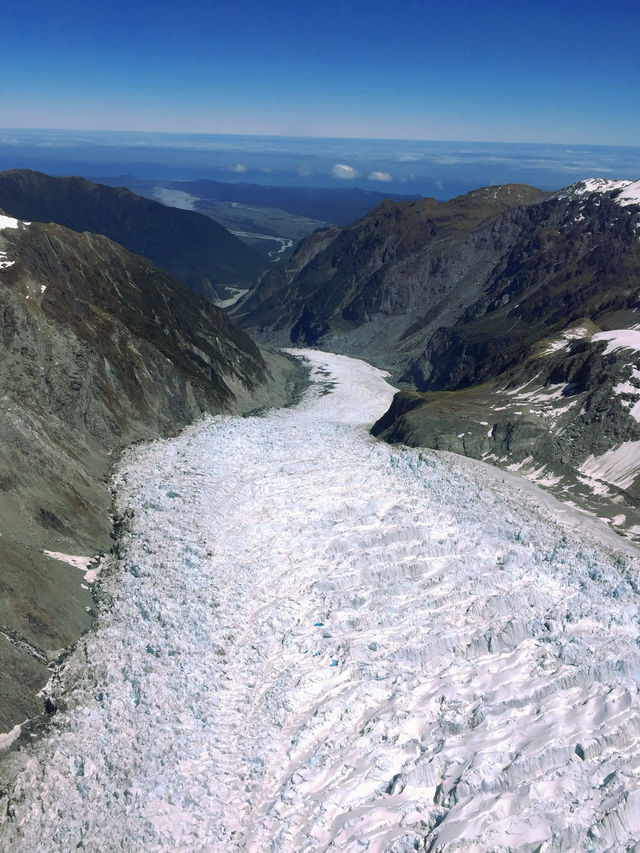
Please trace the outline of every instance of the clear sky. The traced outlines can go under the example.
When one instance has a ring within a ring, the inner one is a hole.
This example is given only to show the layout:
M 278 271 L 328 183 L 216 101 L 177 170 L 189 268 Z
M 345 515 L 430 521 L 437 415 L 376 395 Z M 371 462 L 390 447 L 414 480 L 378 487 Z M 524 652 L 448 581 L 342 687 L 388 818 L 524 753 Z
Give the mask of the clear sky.
M 225 0 L 108 0 L 20 0 L 6 3 L 0 15 L 0 125 L 4 127 L 105 129 L 327 136 L 640 145 L 640 3 L 636 0 L 395 0 Z

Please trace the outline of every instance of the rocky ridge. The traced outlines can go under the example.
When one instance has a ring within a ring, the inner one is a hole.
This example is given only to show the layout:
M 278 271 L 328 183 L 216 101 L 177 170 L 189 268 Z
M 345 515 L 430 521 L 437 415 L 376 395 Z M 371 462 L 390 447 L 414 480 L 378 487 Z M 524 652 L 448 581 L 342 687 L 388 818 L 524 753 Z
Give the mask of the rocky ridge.
M 537 205 L 549 195 L 534 188 L 521 185 L 485 188 L 444 203 L 433 199 L 396 203 L 387 200 L 347 228 L 319 230 L 301 242 L 286 267 L 269 270 L 237 309 L 238 322 L 265 340 L 319 346 L 364 357 L 400 376 L 423 351 L 426 339 L 441 325 L 454 323 L 467 306 L 477 298 L 491 275 L 497 259 L 507 250 L 512 236 L 505 226 L 510 212 L 525 204 Z
M 104 235 L 133 252 L 147 258 L 179 279 L 190 288 L 214 300 L 224 295 L 226 285 L 248 286 L 265 267 L 265 262 L 257 253 L 223 227 L 200 213 L 166 206 L 156 201 L 136 195 L 124 187 L 112 187 L 92 182 L 80 177 L 55 177 L 25 169 L 16 169 L 0 173 L 0 208 L 21 219 L 43 222 L 55 222 L 77 231 L 86 231 Z

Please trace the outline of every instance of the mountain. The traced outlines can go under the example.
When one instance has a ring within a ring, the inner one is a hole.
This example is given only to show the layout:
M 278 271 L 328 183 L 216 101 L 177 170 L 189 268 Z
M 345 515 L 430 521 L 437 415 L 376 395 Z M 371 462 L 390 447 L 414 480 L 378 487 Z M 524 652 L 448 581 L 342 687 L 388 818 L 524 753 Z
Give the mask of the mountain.
M 317 231 L 301 244 L 286 266 L 268 271 L 238 309 L 238 320 L 267 340 L 302 342 L 362 356 L 391 371 L 396 381 L 406 386 L 374 428 L 373 432 L 389 441 L 461 452 L 519 472 L 605 519 L 632 538 L 640 536 L 640 364 L 637 326 L 640 322 L 640 182 L 590 179 L 551 194 L 516 185 L 483 189 L 442 204 L 429 199 L 413 204 L 385 203 L 348 228 Z
M 0 208 L 23 220 L 58 223 L 74 230 L 102 234 L 171 273 L 192 289 L 213 299 L 223 295 L 225 285 L 249 285 L 267 264 L 256 252 L 217 223 L 197 212 L 168 207 L 158 202 L 135 195 L 124 187 L 116 188 L 94 183 L 79 177 L 59 178 L 24 169 L 0 172 Z
M 423 392 L 407 391 L 397 394 L 389 410 L 372 430 L 387 441 L 460 452 L 517 472 L 544 486 L 566 502 L 573 502 L 610 523 L 619 532 L 637 541 L 640 536 L 640 281 L 640 182 L 591 181 L 574 184 L 540 207 L 519 211 L 520 233 L 483 296 L 470 305 L 453 326 L 437 330 L 406 376 Z
M 26 224 L 6 215 L 0 215 L 0 374 L 3 392 L 0 402 L 0 527 L 0 589 L 0 666 L 4 674 L 0 691 L 0 732 L 34 713 L 41 706 L 35 695 L 49 676 L 47 667 L 90 623 L 91 595 L 78 566 L 111 546 L 109 473 L 123 448 L 132 442 L 170 435 L 205 412 L 239 412 L 285 401 L 293 375 L 289 359 L 264 353 L 217 308 L 169 274 L 103 236 L 76 232 L 55 224 Z
M 610 328 L 614 312 L 632 310 L 636 307 L 638 274 L 640 270 L 637 206 L 620 204 L 619 189 L 581 193 L 579 184 L 538 206 L 528 206 L 499 221 L 499 225 L 512 233 L 507 250 L 500 257 L 477 297 L 451 326 L 439 329 L 430 339 L 423 353 L 411 366 L 407 377 L 421 390 L 454 388 L 480 381 L 518 362 L 525 348 L 583 317 L 588 317 L 603 328 Z
M 268 270 L 237 310 L 238 321 L 267 340 L 320 345 L 337 351 L 359 355 L 400 375 L 421 354 L 426 340 L 440 325 L 453 323 L 475 298 L 491 275 L 497 260 L 508 248 L 510 236 L 503 223 L 524 203 L 534 207 L 549 195 L 526 185 L 485 188 L 443 203 L 430 198 L 415 202 L 383 202 L 361 219 L 344 229 L 333 228 L 318 231 L 302 241 L 286 265 Z

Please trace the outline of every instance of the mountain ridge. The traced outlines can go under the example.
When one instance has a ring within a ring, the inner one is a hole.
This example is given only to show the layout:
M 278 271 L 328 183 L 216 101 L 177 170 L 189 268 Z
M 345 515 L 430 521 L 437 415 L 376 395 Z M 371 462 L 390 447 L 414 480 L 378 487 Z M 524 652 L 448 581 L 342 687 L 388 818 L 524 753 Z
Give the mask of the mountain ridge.
M 124 186 L 116 188 L 94 183 L 81 177 L 55 177 L 25 169 L 15 169 L 0 173 L 0 207 L 21 220 L 55 222 L 80 232 L 87 231 L 104 235 L 136 254 L 146 257 L 155 264 L 171 273 L 189 287 L 214 300 L 227 284 L 248 285 L 267 265 L 258 254 L 216 222 L 197 212 L 168 207 L 156 201 L 136 195 Z

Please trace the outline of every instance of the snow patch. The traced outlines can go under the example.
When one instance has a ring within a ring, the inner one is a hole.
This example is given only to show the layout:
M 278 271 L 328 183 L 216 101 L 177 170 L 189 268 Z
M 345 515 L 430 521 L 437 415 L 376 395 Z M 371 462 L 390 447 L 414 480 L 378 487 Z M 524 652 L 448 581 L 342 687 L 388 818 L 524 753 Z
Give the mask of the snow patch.
M 640 441 L 629 441 L 609 450 L 600 456 L 590 455 L 580 467 L 579 471 L 587 477 L 600 480 L 623 489 L 628 489 L 640 473 Z
M 623 207 L 635 204 L 640 204 L 640 180 L 614 180 L 599 178 L 591 178 L 574 184 L 562 190 L 557 194 L 558 198 L 610 192 L 617 190 L 619 194 L 615 199 L 616 203 Z
M 6 229 L 10 229 L 19 228 L 20 224 L 19 220 L 5 215 L 0 213 L 0 230 Z
M 16 724 L 8 733 L 0 733 L 0 750 L 6 749 L 14 743 L 20 736 L 23 723 L 21 724 Z
M 215 301 L 214 303 L 217 307 L 225 309 L 234 305 L 245 295 L 249 292 L 249 289 L 232 288 L 228 286 L 227 290 L 231 291 L 232 295 L 226 299 Z
M 92 557 L 70 555 L 59 552 L 51 551 L 43 549 L 43 553 L 49 557 L 66 563 L 80 570 L 84 573 L 84 580 L 92 584 L 98 577 L 100 573 L 100 565 L 91 569 L 88 566 L 98 562 L 100 558 L 99 555 Z
M 630 349 L 636 351 L 640 351 L 640 331 L 633 329 L 620 329 L 596 333 L 592 337 L 592 342 L 607 341 L 607 346 L 603 354 L 608 354 L 619 349 Z

